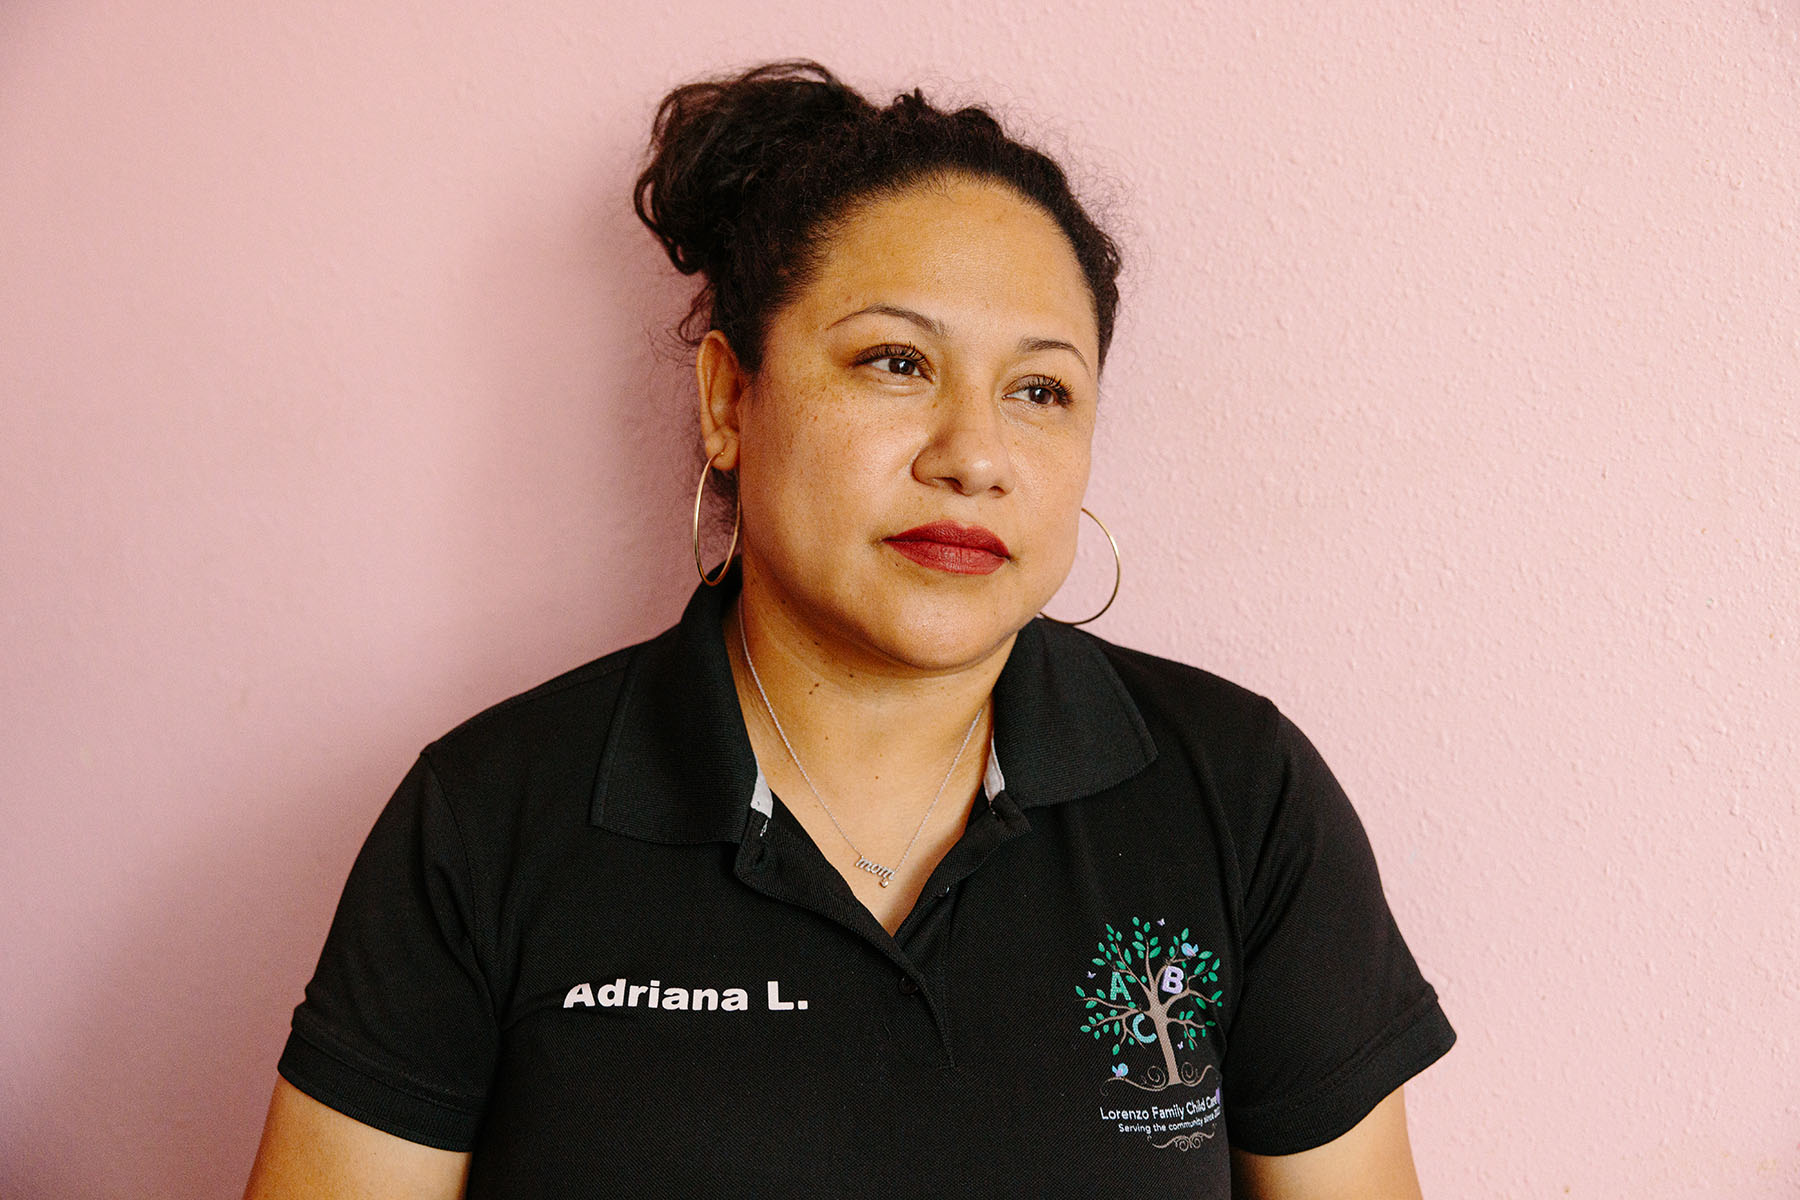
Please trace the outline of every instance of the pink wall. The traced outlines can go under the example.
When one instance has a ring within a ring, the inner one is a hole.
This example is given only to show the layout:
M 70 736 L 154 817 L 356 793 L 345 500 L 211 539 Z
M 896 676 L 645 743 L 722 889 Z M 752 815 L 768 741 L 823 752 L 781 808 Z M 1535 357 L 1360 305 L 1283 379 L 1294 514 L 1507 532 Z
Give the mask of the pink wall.
M 922 79 L 1015 106 L 1107 194 L 1132 256 L 1090 501 L 1121 536 L 1130 573 L 1104 635 L 1207 665 L 1277 698 L 1326 750 L 1367 818 L 1400 919 L 1463 1037 L 1409 1092 L 1420 1172 L 1435 1197 L 1791 1197 L 1800 1191 L 1800 604 L 1800 2 L 1468 5 L 1390 0 L 1359 5 L 980 1 L 862 10 L 830 0 L 690 5 L 679 20 L 661 0 L 471 6 L 394 0 L 310 4 L 12 0 L 0 8 L 0 1059 L 0 1196 L 234 1196 L 249 1162 L 284 1030 L 359 838 L 420 744 L 478 707 L 672 620 L 689 587 L 685 373 L 650 345 L 684 296 L 629 213 L 626 190 L 652 103 L 671 82 L 730 63 L 807 52 L 877 90 Z M 1091 560 L 1062 603 L 1073 613 L 1101 587 Z

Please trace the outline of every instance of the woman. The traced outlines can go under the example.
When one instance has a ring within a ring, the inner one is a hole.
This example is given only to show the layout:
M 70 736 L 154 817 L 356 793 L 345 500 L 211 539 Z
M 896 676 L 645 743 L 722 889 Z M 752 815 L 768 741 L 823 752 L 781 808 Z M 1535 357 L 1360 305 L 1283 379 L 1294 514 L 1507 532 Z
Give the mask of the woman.
M 661 107 L 637 209 L 681 270 L 702 275 L 696 369 L 707 481 L 734 484 L 734 556 L 703 579 L 678 626 L 488 710 L 427 748 L 369 836 L 293 1029 L 249 1194 L 469 1196 L 626 1195 L 1416 1196 L 1400 1089 L 1455 1037 L 1389 918 L 1362 828 L 1316 753 L 1270 704 L 1212 676 L 1036 618 L 1071 568 L 1116 297 L 1117 255 L 1049 159 L 1009 139 L 983 110 L 936 111 L 916 93 L 877 109 L 816 65 L 790 62 L 676 90 Z

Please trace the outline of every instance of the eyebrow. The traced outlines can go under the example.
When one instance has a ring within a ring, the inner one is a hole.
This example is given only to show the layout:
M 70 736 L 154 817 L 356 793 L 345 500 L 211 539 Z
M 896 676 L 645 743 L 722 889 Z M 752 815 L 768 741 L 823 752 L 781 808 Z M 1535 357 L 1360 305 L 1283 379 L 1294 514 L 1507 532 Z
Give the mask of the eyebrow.
M 945 336 L 945 328 L 941 321 L 911 309 L 886 303 L 876 303 L 847 314 L 828 325 L 827 330 L 862 315 L 887 315 L 909 322 L 938 337 Z M 1054 350 L 1062 350 L 1071 353 L 1091 372 L 1091 368 L 1082 354 L 1072 343 L 1059 339 L 1027 336 L 1019 340 L 1018 351 L 1025 354 Z
M 1032 353 L 1049 350 L 1066 350 L 1075 356 L 1084 366 L 1089 367 L 1085 358 L 1073 344 L 1063 340 L 1034 337 L 1021 338 L 1019 349 L 1021 353 Z

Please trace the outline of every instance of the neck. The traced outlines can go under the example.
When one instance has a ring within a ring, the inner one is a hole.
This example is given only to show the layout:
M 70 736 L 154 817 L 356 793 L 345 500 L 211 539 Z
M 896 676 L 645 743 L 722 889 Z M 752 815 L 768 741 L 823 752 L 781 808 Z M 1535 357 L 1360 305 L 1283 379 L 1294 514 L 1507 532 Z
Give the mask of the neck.
M 917 813 L 941 785 L 959 746 L 968 741 L 946 791 L 946 797 L 975 790 L 985 766 L 991 726 L 991 692 L 1014 639 L 961 669 L 921 671 L 882 655 L 850 652 L 792 618 L 782 605 L 760 602 L 748 586 L 726 615 L 725 639 L 748 731 L 760 765 L 775 785 L 790 773 L 789 750 L 839 815 L 873 809 Z

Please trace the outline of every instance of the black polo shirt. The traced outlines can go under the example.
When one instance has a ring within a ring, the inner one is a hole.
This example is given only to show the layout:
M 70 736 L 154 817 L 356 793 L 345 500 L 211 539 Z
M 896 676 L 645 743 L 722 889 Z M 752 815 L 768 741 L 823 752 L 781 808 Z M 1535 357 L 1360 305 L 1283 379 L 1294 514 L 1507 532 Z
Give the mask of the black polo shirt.
M 292 1084 L 354 1119 L 429 1146 L 474 1151 L 470 1197 L 741 1195 L 798 1196 L 1229 1196 L 1228 1143 L 1265 1155 L 1297 1152 L 1333 1139 L 1449 1048 L 1455 1036 L 1390 917 L 1364 830 L 1318 754 L 1272 704 L 1212 675 L 1040 620 L 1023 628 L 995 689 L 994 744 L 983 798 L 896 935 L 889 937 L 760 777 L 737 703 L 720 624 L 736 580 L 697 592 L 677 627 L 502 702 L 427 747 L 380 817 L 356 863 L 279 1068 Z

